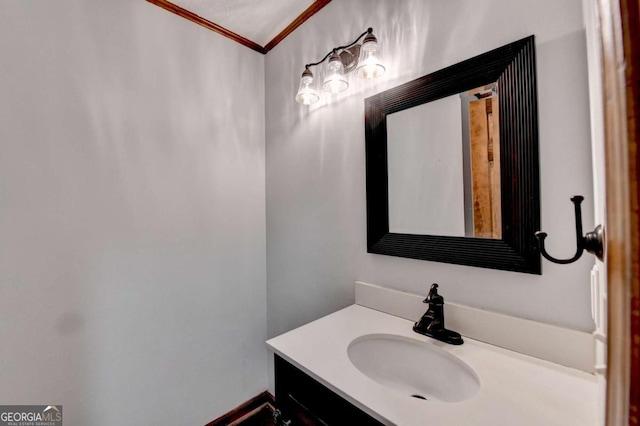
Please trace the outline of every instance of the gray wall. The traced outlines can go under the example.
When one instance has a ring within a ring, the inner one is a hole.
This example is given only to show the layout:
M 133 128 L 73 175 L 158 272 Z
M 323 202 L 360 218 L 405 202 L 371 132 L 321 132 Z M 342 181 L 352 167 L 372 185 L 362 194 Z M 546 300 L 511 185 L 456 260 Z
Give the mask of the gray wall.
M 141 0 L 22 0 L 0 2 L 0 399 L 2 404 L 63 404 L 67 425 L 166 424 L 204 424 L 264 390 L 267 382 L 266 313 L 264 162 L 264 56 Z
M 463 170 L 463 158 L 464 154 L 462 104 L 460 95 L 453 95 L 448 97 L 390 114 L 386 115 L 389 231 L 393 233 L 426 234 L 434 234 L 465 237 L 465 174 Z
M 571 194 L 585 194 L 585 230 L 593 225 L 592 183 L 586 51 L 580 0 L 485 0 L 481 2 L 469 0 L 334 0 L 266 56 L 267 271 L 268 335 L 276 335 L 353 303 L 355 279 L 424 294 L 431 283 L 438 282 L 447 300 L 530 319 L 583 330 L 591 330 L 589 272 L 594 258 L 588 255 L 573 265 L 562 266 L 543 261 L 544 274 L 539 276 L 384 256 L 366 253 L 366 232 L 363 98 L 534 33 L 537 52 L 543 229 L 549 233 L 548 250 L 559 257 L 570 257 L 575 250 Z M 309 107 L 298 105 L 293 99 L 304 64 L 320 59 L 331 47 L 348 42 L 371 25 L 384 51 L 388 71 L 378 82 L 362 82 L 351 76 L 349 91 Z

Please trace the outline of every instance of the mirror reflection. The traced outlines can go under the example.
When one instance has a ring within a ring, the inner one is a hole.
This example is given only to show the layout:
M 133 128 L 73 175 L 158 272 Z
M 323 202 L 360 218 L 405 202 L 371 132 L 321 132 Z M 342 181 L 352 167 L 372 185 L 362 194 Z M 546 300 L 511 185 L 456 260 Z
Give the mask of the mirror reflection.
M 502 239 L 500 175 L 500 153 L 499 110 L 497 84 L 493 83 L 387 115 L 389 231 L 394 233 Z

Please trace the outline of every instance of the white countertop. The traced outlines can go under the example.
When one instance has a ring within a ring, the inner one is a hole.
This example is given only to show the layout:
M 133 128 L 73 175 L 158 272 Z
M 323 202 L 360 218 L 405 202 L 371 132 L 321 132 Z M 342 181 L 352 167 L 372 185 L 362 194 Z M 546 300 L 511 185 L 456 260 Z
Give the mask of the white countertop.
M 385 424 L 402 426 L 425 425 L 470 426 L 474 425 L 537 426 L 594 426 L 598 424 L 598 395 L 597 378 L 593 375 L 479 342 L 466 337 L 463 345 L 457 346 L 445 344 L 412 331 L 413 322 L 357 305 L 353 305 L 268 341 L 267 345 L 276 353 L 342 397 Z M 481 388 L 475 396 L 463 402 L 447 403 L 434 400 L 422 401 L 376 383 L 358 370 L 348 358 L 347 347 L 353 340 L 364 335 L 381 333 L 399 335 L 434 344 L 459 358 L 473 368 L 480 378 Z

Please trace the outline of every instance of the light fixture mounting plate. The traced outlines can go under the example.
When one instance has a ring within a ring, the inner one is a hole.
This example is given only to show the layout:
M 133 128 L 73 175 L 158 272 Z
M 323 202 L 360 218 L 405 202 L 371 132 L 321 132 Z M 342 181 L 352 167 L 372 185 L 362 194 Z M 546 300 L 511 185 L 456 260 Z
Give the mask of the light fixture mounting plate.
M 344 72 L 345 74 L 353 70 L 357 67 L 361 46 L 362 45 L 358 44 L 341 51 L 339 55 L 344 67 Z

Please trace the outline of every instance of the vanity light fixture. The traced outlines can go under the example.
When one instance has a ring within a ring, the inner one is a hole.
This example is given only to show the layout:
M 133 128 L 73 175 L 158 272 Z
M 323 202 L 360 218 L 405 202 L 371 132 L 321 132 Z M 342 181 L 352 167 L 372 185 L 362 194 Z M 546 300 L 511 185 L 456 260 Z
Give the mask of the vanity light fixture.
M 323 91 L 334 94 L 346 90 L 349 84 L 345 75 L 354 70 L 356 75 L 361 78 L 370 79 L 378 77 L 385 72 L 385 67 L 380 58 L 377 39 L 373 34 L 373 29 L 369 28 L 354 41 L 346 46 L 335 47 L 318 62 L 307 64 L 302 74 L 298 91 L 295 97 L 296 101 L 304 105 L 310 105 L 320 100 L 320 95 L 313 85 L 314 77 L 309 67 L 317 66 L 328 60 L 327 75 L 322 84 Z M 362 44 L 358 42 L 364 37 Z

